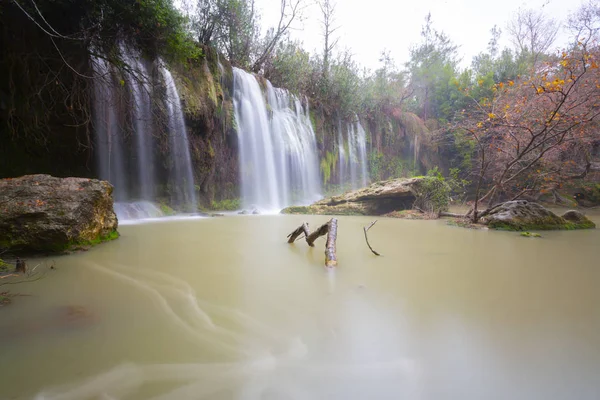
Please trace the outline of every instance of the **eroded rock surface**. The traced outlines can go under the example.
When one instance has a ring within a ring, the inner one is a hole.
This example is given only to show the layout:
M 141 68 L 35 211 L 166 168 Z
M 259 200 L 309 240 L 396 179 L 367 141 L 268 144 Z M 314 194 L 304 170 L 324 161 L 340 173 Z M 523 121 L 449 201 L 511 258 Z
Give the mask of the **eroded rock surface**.
M 29 175 L 21 177 L 0 180 L 0 248 L 15 252 L 61 252 L 89 246 L 118 237 L 117 229 L 118 225 L 117 217 L 113 209 L 112 185 L 105 181 L 83 178 L 58 178 L 47 175 Z
M 491 228 L 498 229 L 522 231 L 537 230 L 559 230 L 584 229 L 595 228 L 595 224 L 581 213 L 573 210 L 566 212 L 563 216 L 559 216 L 539 204 L 523 200 L 512 201 L 506 202 L 498 206 L 481 221 Z
M 384 215 L 395 211 L 408 210 L 416 207 L 422 210 L 435 213 L 447 210 L 449 200 L 447 184 L 436 177 L 417 177 L 408 179 L 395 179 L 386 181 L 376 182 L 367 187 L 321 200 L 309 206 L 295 206 L 284 209 L 281 213 L 296 214 L 341 215 Z

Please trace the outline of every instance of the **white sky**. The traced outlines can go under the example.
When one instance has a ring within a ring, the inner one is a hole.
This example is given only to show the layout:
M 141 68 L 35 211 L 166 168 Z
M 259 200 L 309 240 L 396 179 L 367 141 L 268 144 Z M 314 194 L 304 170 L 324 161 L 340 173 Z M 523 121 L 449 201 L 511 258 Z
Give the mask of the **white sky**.
M 505 27 L 519 7 L 541 9 L 549 16 L 561 22 L 565 20 L 569 12 L 575 10 L 585 0 L 498 0 L 493 2 L 484 0 L 415 0 L 408 1 L 393 0 L 337 0 L 336 12 L 339 38 L 338 49 L 349 48 L 359 63 L 366 67 L 373 69 L 378 67 L 381 50 L 388 49 L 398 65 L 407 61 L 409 47 L 420 40 L 420 33 L 426 14 L 431 11 L 434 27 L 438 30 L 444 31 L 459 48 L 463 67 L 470 65 L 473 56 L 481 51 L 485 51 L 490 37 L 490 30 L 496 23 L 503 31 L 501 42 L 502 47 L 510 45 Z M 306 20 L 296 24 L 296 29 L 292 33 L 292 37 L 303 41 L 305 49 L 311 52 L 320 51 L 322 44 L 319 9 L 313 0 L 305 0 L 308 5 L 304 12 Z M 275 25 L 279 16 L 280 0 L 256 0 L 256 4 L 262 14 L 261 25 L 265 27 Z M 566 34 L 562 34 L 557 46 L 565 45 Z

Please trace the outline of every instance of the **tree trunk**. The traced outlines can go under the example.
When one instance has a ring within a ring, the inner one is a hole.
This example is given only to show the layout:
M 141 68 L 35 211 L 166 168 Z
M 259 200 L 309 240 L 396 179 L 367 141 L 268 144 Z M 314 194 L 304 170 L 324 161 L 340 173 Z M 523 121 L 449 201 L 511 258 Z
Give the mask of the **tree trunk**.
M 333 267 L 337 266 L 336 248 L 337 228 L 337 219 L 333 218 L 327 223 L 321 226 L 313 232 L 309 233 L 308 223 L 305 223 L 287 236 L 288 240 L 288 243 L 292 243 L 296 241 L 299 236 L 304 233 L 308 245 L 314 248 L 314 242 L 321 236 L 327 235 L 325 255 L 325 267 Z
M 337 228 L 337 219 L 334 218 L 329 221 L 328 226 L 329 227 L 328 232 L 326 244 L 325 256 L 325 266 L 329 268 L 337 266 L 336 248 Z
M 306 238 L 306 240 L 309 246 L 314 247 L 314 242 L 321 236 L 323 236 L 327 234 L 329 230 L 329 225 L 331 221 L 331 219 L 329 222 L 323 225 L 313 232 L 309 234 Z
M 308 239 L 309 233 L 310 235 L 309 230 L 308 223 L 303 223 L 303 225 L 298 228 L 286 237 L 288 237 L 288 243 L 292 243 L 295 242 L 298 237 L 303 233 Z
M 441 212 L 438 214 L 442 217 L 446 217 L 461 218 L 465 218 L 469 217 L 469 214 L 461 214 L 446 212 Z

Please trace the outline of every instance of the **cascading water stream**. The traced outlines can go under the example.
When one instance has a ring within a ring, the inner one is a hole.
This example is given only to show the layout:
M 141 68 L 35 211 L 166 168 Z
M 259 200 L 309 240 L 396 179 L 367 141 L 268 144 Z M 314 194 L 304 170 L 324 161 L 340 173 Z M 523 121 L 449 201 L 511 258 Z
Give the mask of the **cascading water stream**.
M 128 197 L 128 186 L 124 158 L 123 139 L 117 117 L 118 113 L 117 96 L 109 63 L 104 59 L 97 57 L 92 57 L 92 64 L 94 73 L 94 126 L 96 134 L 95 140 L 97 149 L 96 153 L 98 161 L 100 178 L 110 182 L 115 186 L 114 195 L 117 201 L 125 201 Z
M 127 76 L 131 89 L 133 101 L 133 121 L 136 150 L 137 163 L 138 195 L 139 199 L 146 201 L 150 201 L 154 199 L 155 185 L 153 147 L 151 103 L 151 89 L 147 69 L 144 63 L 141 61 L 139 56 L 135 56 L 123 46 L 121 46 L 121 51 L 125 61 L 131 68 Z
M 127 67 L 120 71 L 114 67 L 103 57 L 93 57 L 91 61 L 94 71 L 94 109 L 95 151 L 98 161 L 99 177 L 112 183 L 114 187 L 115 209 L 119 218 L 128 219 L 153 218 L 162 215 L 161 209 L 151 202 L 156 201 L 158 193 L 158 174 L 155 169 L 155 146 L 153 133 L 160 125 L 153 111 L 156 95 L 161 93 L 167 114 L 167 124 L 169 141 L 167 159 L 171 165 L 168 184 L 172 198 L 171 205 L 179 209 L 186 208 L 196 209 L 196 199 L 189 143 L 179 96 L 172 74 L 159 62 L 165 90 L 156 91 L 156 87 L 162 87 L 159 79 L 152 80 L 145 61 L 134 51 L 124 44 L 119 44 L 120 54 Z
M 341 120 L 338 120 L 338 174 L 339 174 L 338 178 L 338 182 L 341 189 L 345 189 L 344 188 L 346 181 L 346 175 L 345 177 L 346 172 L 347 156 L 345 148 L 344 140 L 342 132 L 342 127 Z
M 282 89 L 274 88 L 267 80 L 265 96 L 255 76 L 234 67 L 234 108 L 238 134 L 241 171 L 242 197 L 245 207 L 256 207 L 266 210 L 277 210 L 292 204 L 309 203 L 320 198 L 321 188 L 319 174 L 319 167 L 315 135 L 308 114 L 308 107 L 304 107 L 299 99 Z
M 355 132 L 356 134 L 356 139 L 358 158 L 361 173 L 360 180 L 361 187 L 367 186 L 369 179 L 367 166 L 368 160 L 367 161 L 366 141 L 366 133 L 359 120 L 358 122 L 357 120 Z
M 183 114 L 179 95 L 173 78 L 169 70 L 161 66 L 161 72 L 165 81 L 166 89 L 166 104 L 168 111 L 168 123 L 171 151 L 171 157 L 173 165 L 170 182 L 175 201 L 179 205 L 191 206 L 194 210 L 197 203 L 196 199 L 192 166 L 188 137 Z
M 339 182 L 342 187 L 351 186 L 352 190 L 367 186 L 369 179 L 367 160 L 366 139 L 366 133 L 360 122 L 357 118 L 356 123 L 348 124 L 348 151 L 346 155 L 341 126 L 340 122 L 338 130 L 339 178 Z M 349 176 L 346 175 L 346 169 L 349 169 Z

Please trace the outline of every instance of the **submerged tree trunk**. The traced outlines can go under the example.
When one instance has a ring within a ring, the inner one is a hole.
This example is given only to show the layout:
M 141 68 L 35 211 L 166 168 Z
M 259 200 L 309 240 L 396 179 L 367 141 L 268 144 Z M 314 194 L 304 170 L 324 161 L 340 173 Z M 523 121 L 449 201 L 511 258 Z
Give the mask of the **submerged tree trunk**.
M 314 247 L 314 243 L 318 238 L 327 234 L 329 230 L 329 225 L 331 221 L 329 221 L 329 222 L 323 225 L 309 235 L 307 236 L 306 240 L 309 246 Z
M 288 243 L 292 243 L 295 242 L 298 237 L 304 232 L 304 236 L 308 238 L 309 234 L 309 230 L 308 223 L 303 223 L 303 225 L 297 228 L 297 229 L 287 236 L 288 240 Z
M 337 228 L 337 219 L 334 218 L 329 221 L 328 226 L 329 226 L 326 244 L 325 257 L 325 267 L 333 267 L 337 266 L 336 248 Z
M 337 228 L 337 219 L 332 218 L 329 222 L 321 226 L 313 232 L 309 233 L 308 223 L 305 223 L 287 236 L 288 240 L 288 243 L 292 243 L 296 241 L 299 236 L 304 233 L 308 245 L 314 248 L 314 242 L 321 236 L 327 235 L 325 255 L 325 267 L 333 267 L 337 266 L 336 248 Z

